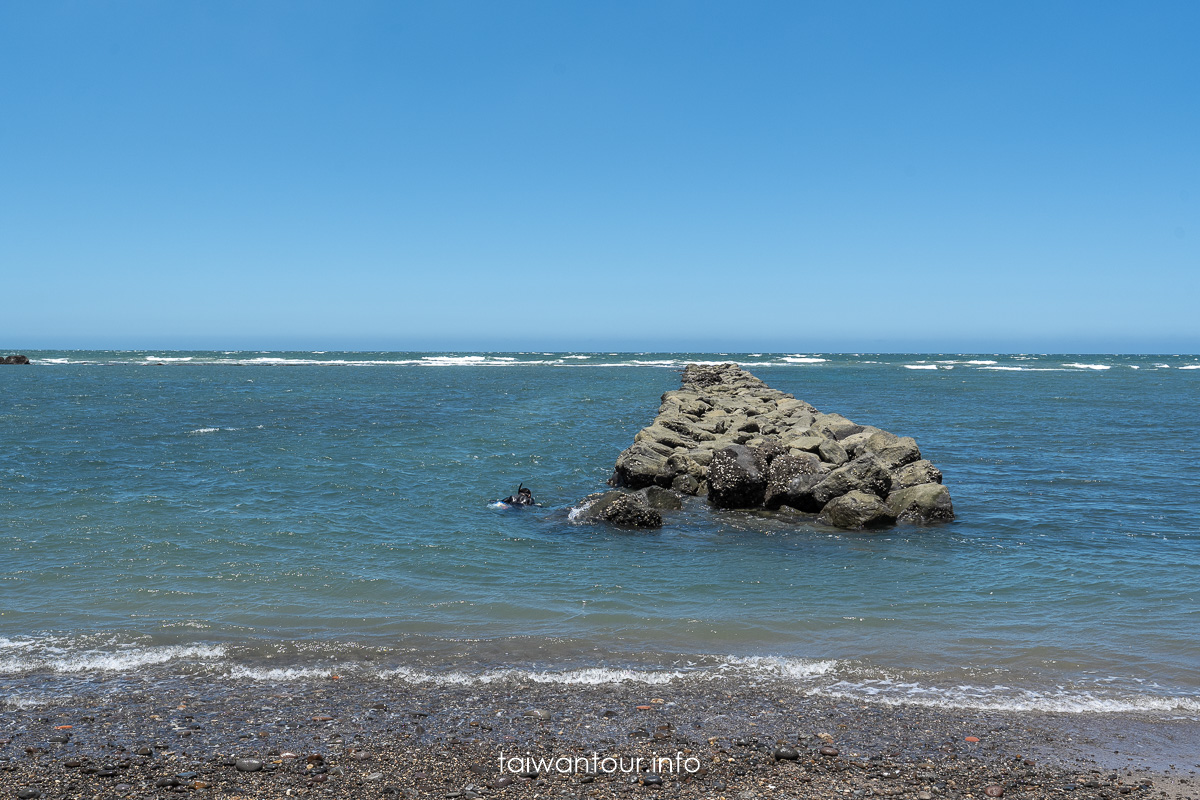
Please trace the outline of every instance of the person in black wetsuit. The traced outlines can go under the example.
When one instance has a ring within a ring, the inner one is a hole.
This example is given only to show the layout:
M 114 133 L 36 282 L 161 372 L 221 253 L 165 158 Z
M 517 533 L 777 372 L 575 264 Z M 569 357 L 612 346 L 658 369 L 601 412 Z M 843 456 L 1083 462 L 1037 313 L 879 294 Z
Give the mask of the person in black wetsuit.
M 528 506 L 536 505 L 531 490 L 523 486 L 522 484 L 515 495 L 504 498 L 501 502 L 511 505 Z

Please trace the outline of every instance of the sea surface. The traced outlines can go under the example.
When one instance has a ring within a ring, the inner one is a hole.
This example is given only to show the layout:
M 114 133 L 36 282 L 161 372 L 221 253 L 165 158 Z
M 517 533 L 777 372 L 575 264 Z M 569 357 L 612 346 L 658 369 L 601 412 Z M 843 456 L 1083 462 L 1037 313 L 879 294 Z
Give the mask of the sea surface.
M 34 366 L 0 367 L 0 706 L 31 707 L 145 682 L 313 680 L 360 675 L 417 683 L 485 684 L 502 680 L 561 683 L 784 680 L 813 693 L 861 701 L 975 708 L 1200 716 L 1200 357 L 1179 355 L 513 353 L 28 351 Z M 959 518 L 943 526 L 902 526 L 880 533 L 842 533 L 806 519 L 712 511 L 696 500 L 652 534 L 573 524 L 570 506 L 604 486 L 618 454 L 649 421 L 687 363 L 737 361 L 774 387 L 857 421 L 916 438 L 925 456 L 942 468 Z M 516 512 L 489 506 L 524 482 L 543 506 Z

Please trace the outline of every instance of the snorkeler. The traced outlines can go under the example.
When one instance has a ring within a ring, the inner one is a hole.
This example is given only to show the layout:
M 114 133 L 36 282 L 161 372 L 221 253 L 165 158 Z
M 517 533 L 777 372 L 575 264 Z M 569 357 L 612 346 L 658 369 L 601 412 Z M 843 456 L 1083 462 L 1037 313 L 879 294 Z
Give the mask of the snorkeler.
M 504 498 L 501 502 L 511 505 L 529 506 L 536 505 L 530 489 L 524 487 L 522 483 L 519 487 L 516 495 Z

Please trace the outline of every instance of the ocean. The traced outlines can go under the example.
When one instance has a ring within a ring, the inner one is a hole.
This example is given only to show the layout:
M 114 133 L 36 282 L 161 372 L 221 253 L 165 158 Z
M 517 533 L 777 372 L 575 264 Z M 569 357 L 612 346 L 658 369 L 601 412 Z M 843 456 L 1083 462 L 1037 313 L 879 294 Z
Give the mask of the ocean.
M 781 679 L 814 694 L 876 703 L 1065 712 L 1137 712 L 1169 718 L 1200 718 L 1200 462 L 1193 451 L 1200 426 L 1200 357 L 1175 355 L 515 353 L 27 351 L 34 365 L 0 368 L 0 705 L 28 708 L 138 684 L 184 685 L 195 677 L 232 684 L 366 675 L 410 683 L 478 685 L 508 679 L 551 684 Z M 775 388 L 857 421 L 911 437 L 943 472 L 958 514 L 953 523 L 868 533 L 836 531 L 809 520 L 711 510 L 700 500 L 669 516 L 662 531 L 636 533 L 574 524 L 568 510 L 587 494 L 604 489 L 616 459 L 690 362 L 736 361 Z M 518 512 L 489 507 L 523 482 L 543 505 Z

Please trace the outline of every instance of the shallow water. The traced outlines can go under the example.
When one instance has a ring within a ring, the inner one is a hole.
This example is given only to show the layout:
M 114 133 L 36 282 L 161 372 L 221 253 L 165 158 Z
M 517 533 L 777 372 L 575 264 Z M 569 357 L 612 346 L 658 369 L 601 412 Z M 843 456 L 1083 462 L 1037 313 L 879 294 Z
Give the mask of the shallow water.
M 517 671 L 532 680 L 575 681 L 784 677 L 823 693 L 878 701 L 1075 711 L 1141 709 L 1169 715 L 1200 715 L 1200 529 L 1200 466 L 1192 453 L 1200 359 L 1194 356 L 697 354 L 205 353 L 29 352 L 36 366 L 0 368 L 0 684 L 11 702 L 37 702 L 134 672 L 226 674 L 237 681 L 367 670 L 407 680 L 477 681 Z M 697 501 L 659 532 L 637 534 L 573 525 L 565 515 L 570 504 L 603 487 L 617 455 L 655 415 L 661 393 L 677 387 L 680 367 L 693 361 L 737 360 L 774 387 L 858 421 L 916 437 L 924 454 L 942 468 L 959 516 L 953 524 L 868 534 L 839 532 L 805 520 L 713 513 Z M 524 481 L 544 507 L 507 513 L 487 505 Z

